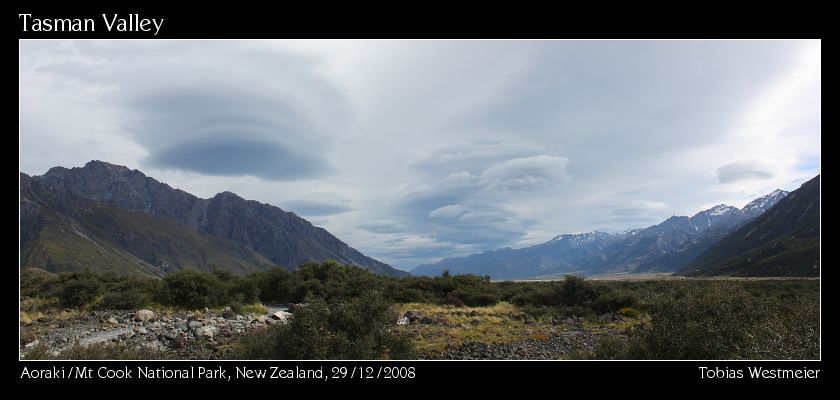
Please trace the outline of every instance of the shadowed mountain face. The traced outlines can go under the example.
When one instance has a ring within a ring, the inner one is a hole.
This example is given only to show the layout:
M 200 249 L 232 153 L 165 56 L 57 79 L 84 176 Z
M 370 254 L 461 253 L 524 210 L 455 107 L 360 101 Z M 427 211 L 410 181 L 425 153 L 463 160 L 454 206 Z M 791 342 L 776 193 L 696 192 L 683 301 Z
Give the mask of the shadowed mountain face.
M 736 276 L 819 276 L 820 206 L 820 176 L 818 175 L 791 193 L 768 210 L 750 222 L 742 226 L 716 243 L 682 270 L 682 274 L 693 276 L 731 275 Z
M 665 271 L 669 272 L 678 270 L 686 265 L 716 242 L 738 227 L 771 207 L 786 196 L 787 192 L 777 190 L 751 202 L 741 209 L 724 205 L 718 205 L 689 217 L 683 216 L 673 216 L 659 224 L 646 228 L 617 233 L 592 232 L 581 234 L 568 234 L 560 235 L 545 243 L 521 249 L 506 248 L 458 258 L 445 259 L 437 263 L 418 266 L 411 272 L 417 275 L 436 275 L 447 269 L 453 274 L 471 273 L 499 278 L 528 278 L 572 273 L 589 274 Z
M 354 264 L 378 273 L 402 277 L 408 274 L 369 257 L 350 247 L 323 229 L 314 226 L 303 218 L 270 205 L 244 199 L 230 192 L 221 193 L 210 199 L 202 199 L 146 176 L 139 171 L 99 161 L 91 161 L 82 168 L 72 168 L 54 167 L 42 176 L 22 177 L 30 187 L 37 186 L 39 191 L 68 192 L 93 204 L 104 205 L 135 215 L 165 220 L 175 226 L 188 228 L 203 236 L 224 239 L 246 250 L 259 255 L 271 263 L 292 268 L 309 261 L 321 261 L 332 259 L 344 263 Z M 23 250 L 28 244 L 25 239 L 22 243 Z M 22 220 L 26 212 L 22 209 Z M 27 225 L 35 223 L 27 220 Z M 34 237 L 28 233 L 25 237 Z
M 201 233 L 184 224 L 160 218 L 141 212 L 125 210 L 115 206 L 90 200 L 64 189 L 53 189 L 42 185 L 25 174 L 21 174 L 21 267 L 39 267 L 53 272 L 72 271 L 88 268 L 103 272 L 148 274 L 162 276 L 169 272 L 185 268 L 205 270 L 227 269 L 233 272 L 244 273 L 270 268 L 277 265 L 255 252 L 226 239 Z

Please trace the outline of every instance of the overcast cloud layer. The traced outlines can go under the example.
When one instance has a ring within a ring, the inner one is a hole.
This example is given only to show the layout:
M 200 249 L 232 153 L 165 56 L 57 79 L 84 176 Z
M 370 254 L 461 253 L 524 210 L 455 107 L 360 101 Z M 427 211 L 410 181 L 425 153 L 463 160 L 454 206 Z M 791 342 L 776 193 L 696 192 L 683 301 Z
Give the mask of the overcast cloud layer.
M 739 206 L 776 188 L 791 190 L 819 172 L 821 116 L 821 50 L 819 41 L 22 41 L 20 45 L 20 171 L 39 176 L 52 166 L 81 166 L 93 158 L 128 166 L 204 198 L 226 190 L 292 211 L 323 227 L 366 254 L 403 269 L 449 257 L 502 247 L 520 247 L 545 241 L 558 234 L 646 227 L 673 215 L 690 215 L 719 203 Z

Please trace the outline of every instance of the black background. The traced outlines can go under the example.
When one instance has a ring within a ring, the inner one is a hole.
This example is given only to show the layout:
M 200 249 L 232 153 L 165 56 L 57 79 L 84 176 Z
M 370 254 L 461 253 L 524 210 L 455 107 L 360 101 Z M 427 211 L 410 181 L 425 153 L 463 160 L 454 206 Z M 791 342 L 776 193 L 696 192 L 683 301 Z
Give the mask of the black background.
M 517 3 L 517 7 L 482 5 L 457 7 L 452 4 L 402 3 L 399 7 L 387 4 L 365 7 L 353 2 L 331 4 L 278 2 L 270 6 L 249 3 L 234 8 L 231 2 L 218 7 L 208 3 L 177 7 L 69 5 L 57 6 L 33 5 L 17 6 L 17 14 L 6 14 L 5 29 L 15 29 L 18 39 L 268 39 L 301 38 L 490 39 L 605 39 L 704 39 L 823 38 L 825 10 L 802 8 L 775 8 L 767 3 L 760 7 L 721 5 L 709 3 L 648 5 L 643 8 L 633 3 L 620 6 L 598 3 L 587 9 L 563 3 L 544 3 L 540 5 Z M 815 384 L 832 379 L 831 371 L 824 371 L 823 362 L 792 361 L 788 362 L 640 361 L 420 361 L 413 362 L 291 361 L 250 362 L 246 361 L 178 361 L 156 362 L 106 361 L 96 362 L 18 361 L 14 372 L 17 383 L 41 385 L 53 383 L 97 384 L 108 383 L 185 383 L 190 381 L 174 379 L 154 380 L 134 378 L 130 381 L 91 379 L 20 379 L 24 367 L 42 369 L 83 365 L 96 369 L 102 366 L 115 369 L 125 366 L 135 370 L 137 366 L 181 368 L 191 365 L 213 368 L 221 366 L 232 376 L 237 366 L 253 368 L 315 368 L 323 366 L 327 375 L 333 366 L 359 367 L 410 366 L 415 368 L 416 379 L 364 379 L 328 380 L 328 384 L 465 384 L 486 387 L 541 382 L 549 386 L 574 387 L 583 385 L 593 391 L 609 388 L 645 393 L 658 386 L 701 384 L 707 386 L 753 384 Z M 821 370 L 818 379 L 765 380 L 761 379 L 701 379 L 700 366 L 724 369 L 742 369 L 747 376 L 747 367 L 798 369 L 805 367 Z M 34 18 L 95 18 L 97 32 L 23 32 L 19 13 L 32 13 Z M 156 37 L 150 32 L 125 33 L 107 31 L 101 19 L 101 13 L 140 14 L 141 18 L 165 18 L 165 23 Z M 310 384 L 323 382 L 301 380 L 233 379 L 229 381 L 199 380 L 206 384 Z M 10 287 L 9 295 L 18 292 Z M 443 393 L 440 389 L 428 393 Z

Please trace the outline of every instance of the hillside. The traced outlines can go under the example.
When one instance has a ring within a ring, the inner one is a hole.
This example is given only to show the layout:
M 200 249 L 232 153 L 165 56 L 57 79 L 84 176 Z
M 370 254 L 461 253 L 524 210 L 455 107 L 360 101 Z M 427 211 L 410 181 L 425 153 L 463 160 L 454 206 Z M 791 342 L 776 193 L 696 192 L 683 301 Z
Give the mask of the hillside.
M 168 272 L 181 269 L 197 269 L 201 270 L 226 269 L 240 274 L 275 267 L 274 263 L 262 256 L 229 240 L 201 233 L 183 224 L 89 200 L 68 191 L 45 188 L 24 174 L 21 174 L 21 267 L 38 267 L 52 272 L 71 271 L 89 268 L 95 271 L 120 273 L 139 273 L 161 276 Z
M 594 232 L 559 235 L 547 242 L 526 248 L 516 249 L 507 248 L 484 252 L 464 257 L 448 258 L 435 263 L 418 266 L 411 273 L 419 275 L 436 275 L 447 269 L 453 274 L 469 273 L 497 278 L 529 278 L 570 274 L 582 274 L 586 275 L 612 273 L 671 272 L 681 269 L 719 240 L 743 224 L 764 212 L 786 196 L 788 192 L 777 190 L 752 201 L 741 209 L 721 204 L 697 213 L 693 216 L 673 216 L 658 224 L 644 229 L 638 229 L 617 233 Z
M 155 234 L 167 236 L 210 237 L 224 239 L 239 246 L 230 255 L 242 254 L 243 249 L 265 257 L 258 265 L 274 264 L 290 268 L 294 268 L 308 261 L 323 261 L 331 259 L 344 263 L 357 265 L 375 272 L 395 276 L 409 275 L 369 257 L 350 247 L 324 229 L 315 226 L 295 214 L 270 205 L 244 199 L 230 192 L 220 193 L 210 199 L 199 198 L 182 190 L 174 189 L 138 171 L 100 161 L 91 161 L 81 168 L 54 167 L 43 175 L 26 178 L 41 190 L 64 191 L 101 205 L 109 205 L 108 213 L 119 214 L 110 219 L 127 224 L 145 217 L 152 217 L 155 224 L 163 224 L 162 220 L 169 222 L 168 228 L 179 230 L 177 234 L 166 229 Z M 169 259 L 159 260 L 158 267 L 170 263 Z M 185 248 L 172 248 L 173 254 L 184 252 Z M 137 234 L 150 240 L 148 231 Z M 189 228 L 189 233 L 181 232 L 184 228 Z M 226 251 L 235 249 L 225 245 Z
M 718 242 L 682 270 L 681 274 L 692 276 L 730 275 L 735 276 L 819 276 L 820 206 L 820 175 L 803 184 L 803 185 L 753 221 L 741 227 Z

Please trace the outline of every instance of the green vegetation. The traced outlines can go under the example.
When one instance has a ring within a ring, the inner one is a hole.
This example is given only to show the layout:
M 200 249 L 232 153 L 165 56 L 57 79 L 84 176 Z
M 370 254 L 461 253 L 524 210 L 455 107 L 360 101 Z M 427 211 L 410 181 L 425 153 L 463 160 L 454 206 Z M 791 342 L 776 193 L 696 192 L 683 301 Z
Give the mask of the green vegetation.
M 413 348 L 408 338 L 395 334 L 393 329 L 398 317 L 397 311 L 378 293 L 372 292 L 351 300 L 347 299 L 337 303 L 329 304 L 321 298 L 309 296 L 305 299 L 305 306 L 296 307 L 291 323 L 274 325 L 267 329 L 255 331 L 242 341 L 241 358 L 248 359 L 406 359 L 414 357 Z
M 625 340 L 615 337 L 602 341 L 593 358 L 606 359 L 815 359 L 819 357 L 819 299 L 815 281 L 777 281 L 743 282 L 700 281 L 696 282 L 680 282 L 672 291 L 651 296 L 646 307 L 651 319 L 632 328 Z
M 135 348 L 128 348 L 120 346 L 116 344 L 105 343 L 96 345 L 86 346 L 76 345 L 57 354 L 51 353 L 47 347 L 41 345 L 34 348 L 25 355 L 28 360 L 39 360 L 43 359 L 56 360 L 158 360 L 172 358 L 166 353 L 161 351 L 139 346 Z
M 235 312 L 265 312 L 260 303 L 305 303 L 293 309 L 292 323 L 254 332 L 243 342 L 242 355 L 251 358 L 409 358 L 413 347 L 396 326 L 397 311 L 421 311 L 445 324 L 423 326 L 426 343 L 418 343 L 418 349 L 439 351 L 448 344 L 484 339 L 498 343 L 546 336 L 539 329 L 571 316 L 583 317 L 587 326 L 599 328 L 597 348 L 577 355 L 584 358 L 615 359 L 639 358 L 644 359 L 799 359 L 819 357 L 819 280 L 788 280 L 726 281 L 700 280 L 593 281 L 571 276 L 556 282 L 491 282 L 489 278 L 470 275 L 396 278 L 373 274 L 361 268 L 330 262 L 307 264 L 292 272 L 280 268 L 239 276 L 226 271 L 209 272 L 186 270 L 167 275 L 164 279 L 85 272 L 55 274 L 37 269 L 23 269 L 21 279 L 21 318 L 24 322 L 36 319 L 47 309 L 63 308 L 90 309 L 135 309 L 147 307 L 171 307 L 192 309 L 230 307 Z M 600 318 L 606 314 L 622 318 Z M 476 310 L 476 315 L 463 315 Z

